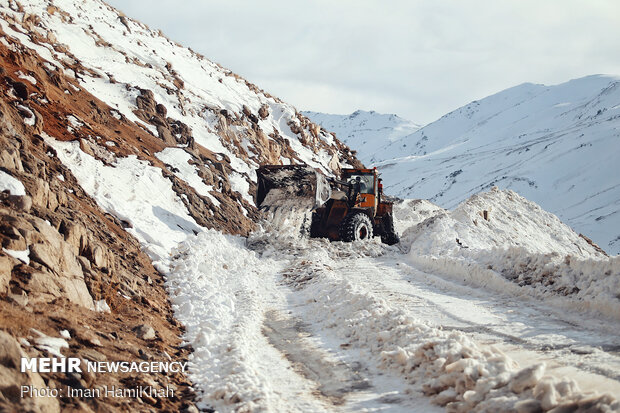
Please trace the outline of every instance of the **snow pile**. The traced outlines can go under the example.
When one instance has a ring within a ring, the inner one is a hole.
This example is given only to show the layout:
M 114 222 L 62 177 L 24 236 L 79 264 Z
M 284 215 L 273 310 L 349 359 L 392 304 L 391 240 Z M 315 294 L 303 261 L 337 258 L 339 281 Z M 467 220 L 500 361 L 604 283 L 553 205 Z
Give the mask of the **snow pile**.
M 49 336 L 31 327 L 30 331 L 35 334 L 34 342 L 35 346 L 41 350 L 47 351 L 49 354 L 59 358 L 65 358 L 61 351 L 62 348 L 69 348 L 69 345 L 65 338 L 59 337 L 53 337 Z
M 15 250 L 7 249 L 3 247 L 2 251 L 11 256 L 14 258 L 18 259 L 25 263 L 27 265 L 31 264 L 30 263 L 30 251 L 28 247 L 26 250 Z
M 466 282 L 520 295 L 534 295 L 558 305 L 584 311 L 593 310 L 620 320 L 620 259 L 616 257 L 608 258 L 585 239 L 574 232 L 556 217 L 512 191 L 501 191 L 495 188 L 489 192 L 472 196 L 452 211 L 436 210 L 436 214 L 406 230 L 401 239 L 401 246 L 408 251 L 408 259 L 426 269 L 445 274 Z M 397 222 L 403 216 L 408 220 L 406 208 L 400 208 L 395 210 Z
M 538 205 L 509 190 L 502 191 L 495 187 L 490 191 L 472 196 L 450 212 L 438 210 L 438 214 L 421 225 L 411 228 L 403 233 L 403 242 L 419 253 L 431 255 L 435 254 L 461 256 L 464 249 L 475 250 L 486 250 L 498 247 L 503 248 L 511 246 L 522 247 L 533 253 L 555 253 L 583 258 L 601 258 L 605 257 L 551 213 L 546 212 Z
M 429 201 L 421 199 L 405 199 L 407 200 L 398 201 L 394 203 L 393 207 L 394 223 L 396 231 L 401 234 L 408 229 L 413 227 L 430 217 L 446 211 L 445 210 Z
M 174 174 L 179 178 L 183 180 L 196 190 L 199 195 L 204 196 L 210 199 L 216 207 L 220 205 L 220 202 L 209 192 L 213 190 L 213 185 L 206 185 L 202 179 L 198 174 L 197 168 L 189 163 L 192 156 L 183 149 L 181 148 L 167 148 L 160 152 L 155 154 L 156 157 L 166 164 L 171 166 Z

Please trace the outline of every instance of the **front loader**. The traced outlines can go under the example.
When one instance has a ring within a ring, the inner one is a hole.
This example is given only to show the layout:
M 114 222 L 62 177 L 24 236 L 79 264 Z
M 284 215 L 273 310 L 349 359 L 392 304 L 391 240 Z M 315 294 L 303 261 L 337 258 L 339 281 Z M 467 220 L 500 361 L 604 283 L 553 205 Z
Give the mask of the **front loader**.
M 392 211 L 393 203 L 383 199 L 381 180 L 376 169 L 343 169 L 341 179 L 326 177 L 307 165 L 265 165 L 257 170 L 258 185 L 257 192 L 257 205 L 262 209 L 269 209 L 286 203 L 297 202 L 313 210 L 310 227 L 310 236 L 314 238 L 328 238 L 333 241 L 350 241 L 370 239 L 374 236 L 380 236 L 383 243 L 390 245 L 398 243 L 399 238 L 394 229 Z

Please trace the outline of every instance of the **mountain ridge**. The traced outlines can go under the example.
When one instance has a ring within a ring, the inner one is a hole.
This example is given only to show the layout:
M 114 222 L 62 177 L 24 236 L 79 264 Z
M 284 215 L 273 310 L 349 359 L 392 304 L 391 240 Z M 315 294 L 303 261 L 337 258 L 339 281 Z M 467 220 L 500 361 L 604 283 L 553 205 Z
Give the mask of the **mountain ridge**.
M 620 198 L 617 189 L 619 185 L 617 159 L 620 155 L 620 77 L 612 75 L 592 75 L 555 85 L 524 83 L 467 104 L 412 133 L 394 140 L 384 139 L 373 152 L 370 164 L 382 170 L 386 191 L 399 197 L 428 199 L 446 208 L 452 208 L 473 194 L 497 186 L 515 191 L 559 216 L 562 220 L 593 240 L 610 253 L 620 254 L 620 233 L 614 232 L 620 225 Z

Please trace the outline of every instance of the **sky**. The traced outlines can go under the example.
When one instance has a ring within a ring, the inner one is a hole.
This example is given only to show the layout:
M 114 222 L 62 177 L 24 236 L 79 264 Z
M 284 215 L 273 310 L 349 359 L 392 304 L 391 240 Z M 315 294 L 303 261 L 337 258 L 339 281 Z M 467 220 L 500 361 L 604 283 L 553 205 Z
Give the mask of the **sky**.
M 155 29 L 161 29 L 165 35 L 229 69 L 265 90 L 302 110 L 347 114 L 359 109 L 395 114 L 420 124 L 426 124 L 463 105 L 525 82 L 555 84 L 592 74 L 620 75 L 620 0 L 387 0 L 383 1 L 355 0 L 263 0 L 259 1 L 221 0 L 107 0 L 109 4 Z

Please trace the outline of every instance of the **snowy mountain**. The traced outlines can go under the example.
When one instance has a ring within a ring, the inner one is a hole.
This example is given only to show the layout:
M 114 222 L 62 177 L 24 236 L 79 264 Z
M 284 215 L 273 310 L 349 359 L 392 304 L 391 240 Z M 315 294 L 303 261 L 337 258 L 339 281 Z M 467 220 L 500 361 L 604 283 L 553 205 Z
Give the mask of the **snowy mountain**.
M 383 174 L 386 192 L 400 197 L 428 199 L 445 208 L 453 208 L 471 195 L 495 186 L 513 190 L 551 211 L 576 230 L 591 238 L 610 254 L 620 253 L 620 148 L 620 78 L 609 76 L 590 76 L 554 86 L 523 84 L 466 105 L 411 134 L 395 140 L 388 134 L 383 138 L 384 145 L 372 144 L 372 164 L 380 168 Z M 362 151 L 353 142 L 351 147 Z
M 363 163 L 371 163 L 375 161 L 374 153 L 388 142 L 393 142 L 418 130 L 421 126 L 393 114 L 382 114 L 372 111 L 358 110 L 349 115 L 340 115 L 306 111 L 301 113 L 328 131 L 334 132 L 339 140 L 356 150 L 356 155 Z
M 268 211 L 258 211 L 253 201 L 257 164 L 305 162 L 329 175 L 348 165 L 361 165 L 346 145 L 286 103 L 97 0 L 0 1 L 0 321 L 0 411 L 216 411 L 220 412 L 447 411 L 620 411 L 619 299 L 620 257 L 609 257 L 550 213 L 512 191 L 492 190 L 468 198 L 451 212 L 426 200 L 408 199 L 395 205 L 394 217 L 402 242 L 389 247 L 376 239 L 347 243 L 309 237 L 303 227 L 307 209 L 297 204 L 293 194 Z M 416 126 L 395 117 L 361 112 L 342 125 L 356 125 L 365 139 L 374 140 L 387 126 L 399 129 L 389 137 L 395 143 Z M 82 372 L 20 371 L 24 359 L 76 360 Z M 127 362 L 130 371 L 90 371 L 90 363 L 111 367 Z M 99 391 L 115 388 L 114 398 Z M 164 371 L 173 362 L 177 370 Z

